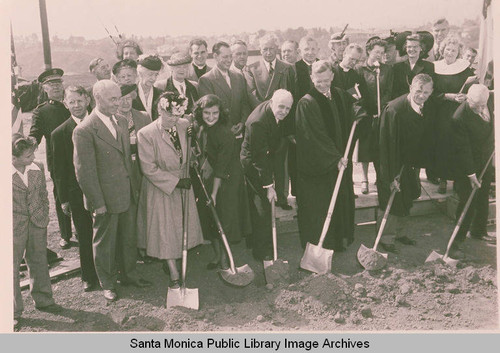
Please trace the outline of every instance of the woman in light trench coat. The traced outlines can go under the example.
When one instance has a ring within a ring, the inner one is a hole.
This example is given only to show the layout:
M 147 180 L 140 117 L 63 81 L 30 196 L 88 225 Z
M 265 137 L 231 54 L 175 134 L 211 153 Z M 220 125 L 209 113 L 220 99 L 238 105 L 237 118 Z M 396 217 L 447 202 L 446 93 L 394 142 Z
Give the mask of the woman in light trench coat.
M 188 189 L 187 195 L 189 199 L 188 224 L 188 249 L 203 243 L 203 239 L 194 196 L 190 183 L 189 175 L 186 170 L 187 132 L 190 122 L 183 117 L 187 103 L 186 98 L 171 92 L 165 92 L 158 98 L 157 105 L 161 117 L 138 132 L 138 154 L 144 176 L 142 182 L 141 194 L 139 204 L 138 223 L 145 224 L 145 234 L 143 234 L 147 255 L 167 261 L 170 274 L 170 287 L 175 288 L 180 286 L 180 276 L 175 260 L 180 258 L 182 254 L 183 218 L 183 189 Z

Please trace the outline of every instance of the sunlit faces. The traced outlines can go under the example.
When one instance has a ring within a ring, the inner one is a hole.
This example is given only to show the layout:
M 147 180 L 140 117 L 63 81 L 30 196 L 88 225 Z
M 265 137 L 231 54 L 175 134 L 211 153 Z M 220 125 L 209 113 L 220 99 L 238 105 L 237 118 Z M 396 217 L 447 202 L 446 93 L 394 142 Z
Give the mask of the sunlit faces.
M 211 107 L 203 109 L 202 114 L 203 121 L 210 127 L 214 126 L 218 121 L 219 120 L 220 110 L 219 106 L 216 105 Z
M 440 43 L 445 39 L 449 32 L 449 28 L 448 24 L 444 23 L 440 23 L 442 24 L 436 24 L 433 28 L 433 34 L 435 39 L 437 43 Z
M 128 59 L 137 60 L 139 56 L 138 52 L 137 52 L 136 48 L 132 47 L 124 47 L 123 50 L 123 59 Z
M 273 97 L 271 101 L 271 109 L 275 118 L 281 121 L 282 120 L 287 116 L 290 111 L 291 107 L 293 103 L 293 99 L 290 97 L 281 97 L 275 98 Z
M 343 41 L 331 43 L 332 50 L 335 54 L 339 61 L 340 59 L 340 62 L 343 58 L 343 55 L 344 51 L 348 44 L 348 41 L 344 40 Z
M 316 41 L 309 41 L 305 42 L 301 42 L 300 46 L 299 47 L 300 53 L 302 57 L 307 63 L 312 64 L 316 60 L 319 49 L 318 45 Z
M 478 54 L 474 52 L 470 49 L 467 49 L 463 57 L 465 60 L 469 61 L 470 65 L 474 64 L 477 55 Z
M 106 79 L 110 79 L 111 75 L 111 70 L 109 65 L 106 61 L 102 60 L 93 70 L 94 75 L 95 75 L 98 80 Z
M 128 85 L 135 84 L 137 81 L 137 71 L 135 68 L 129 67 L 122 67 L 115 77 L 116 77 L 117 83 L 120 85 Z
M 184 65 L 180 65 L 170 66 L 170 67 L 172 74 L 172 78 L 177 81 L 179 82 L 183 82 L 186 78 L 188 74 L 188 72 L 189 64 L 182 64 Z
M 398 58 L 398 54 L 397 49 L 395 44 L 388 44 L 385 53 L 383 57 L 383 62 L 387 64 L 393 64 L 397 62 Z
M 409 58 L 414 59 L 418 59 L 420 55 L 422 49 L 420 44 L 418 41 L 408 40 L 406 43 L 406 51 L 408 55 Z
M 239 68 L 237 69 L 242 69 L 246 66 L 248 57 L 248 52 L 247 47 L 241 44 L 234 44 L 231 48 L 232 55 L 232 59 L 234 63 L 235 67 Z
M 214 58 L 216 61 L 217 65 L 220 70 L 225 71 L 229 70 L 232 60 L 232 56 L 231 51 L 229 47 L 221 46 L 219 50 L 219 54 L 215 53 L 214 54 Z
M 132 107 L 133 101 L 137 95 L 135 91 L 133 91 L 128 94 L 120 98 L 118 111 L 122 113 L 127 113 L 131 111 Z
M 113 86 L 108 87 L 100 92 L 96 97 L 96 104 L 100 112 L 106 115 L 110 116 L 117 113 L 120 103 L 121 93 L 120 89 L 117 85 L 113 84 Z
M 159 71 L 154 71 L 146 68 L 140 65 L 139 65 L 137 70 L 139 78 L 140 83 L 144 86 L 147 87 L 152 87 L 153 85 L 156 81 L 159 74 Z
M 380 63 L 382 60 L 385 53 L 385 49 L 383 46 L 375 45 L 368 55 L 368 58 L 371 63 L 378 62 Z
M 333 79 L 333 73 L 330 69 L 320 73 L 317 73 L 313 72 L 311 76 L 312 81 L 316 89 L 323 94 L 329 91 L 331 86 L 331 83 Z
M 12 156 L 12 163 L 15 167 L 19 168 L 21 167 L 25 167 L 32 164 L 35 159 L 35 148 L 31 148 L 24 151 L 23 152 L 20 156 L 16 157 L 17 156 Z
M 64 89 L 62 80 L 52 80 L 54 81 L 50 81 L 43 84 L 43 88 L 45 92 L 46 92 L 49 99 L 60 100 L 62 100 L 64 93 Z
M 67 92 L 64 98 L 64 104 L 68 109 L 73 116 L 79 119 L 83 118 L 87 112 L 87 107 L 90 101 L 89 97 L 85 95 L 79 94 L 78 92 L 68 91 Z
M 261 54 L 265 61 L 270 62 L 274 61 L 276 57 L 278 50 L 278 48 L 274 40 L 270 40 L 268 41 L 260 44 L 260 50 Z
M 196 65 L 201 67 L 205 66 L 208 55 L 207 48 L 203 45 L 199 45 L 193 44 L 190 49 L 190 54 L 193 60 Z
M 424 84 L 419 83 L 421 82 L 414 82 L 410 87 L 410 94 L 411 98 L 417 105 L 421 106 L 425 103 L 432 93 L 433 91 L 433 83 L 431 82 Z
M 361 58 L 362 54 L 361 52 L 354 48 L 344 53 L 344 57 L 342 60 L 342 66 L 347 69 L 354 69 L 354 68 Z
M 281 55 L 283 60 L 289 63 L 293 64 L 297 61 L 298 57 L 298 52 L 295 46 L 295 43 L 289 42 L 284 42 L 281 48 Z
M 448 43 L 444 49 L 443 54 L 444 60 L 445 60 L 447 64 L 451 64 L 455 62 L 458 56 L 459 52 L 459 44 L 452 43 Z

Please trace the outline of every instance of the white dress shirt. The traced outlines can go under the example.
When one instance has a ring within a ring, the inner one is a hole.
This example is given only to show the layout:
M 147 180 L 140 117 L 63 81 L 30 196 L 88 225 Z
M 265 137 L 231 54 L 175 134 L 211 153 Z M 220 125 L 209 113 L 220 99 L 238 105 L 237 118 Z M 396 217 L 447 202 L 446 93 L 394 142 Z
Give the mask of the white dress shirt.
M 174 79 L 172 79 L 174 86 L 179 92 L 181 95 L 186 96 L 186 86 L 184 81 L 180 82 L 179 82 Z
M 408 98 L 410 102 L 411 107 L 417 114 L 422 115 L 421 108 L 420 106 L 415 103 L 413 99 L 408 96 Z
M 13 175 L 17 173 L 21 179 L 24 184 L 28 187 L 28 171 L 33 170 L 40 170 L 40 168 L 34 163 L 31 164 L 25 167 L 25 169 L 24 173 L 22 173 L 13 166 L 12 165 L 12 169 Z
M 264 63 L 268 72 L 269 72 L 270 68 L 270 63 L 265 60 L 264 59 Z M 276 69 L 276 63 L 277 59 L 276 58 L 272 61 L 272 65 L 274 72 Z
M 152 118 L 152 114 L 153 96 L 153 86 L 151 87 L 149 91 L 148 98 L 146 99 L 145 93 L 143 89 L 141 84 L 138 84 L 138 90 L 139 96 L 145 108 L 148 115 Z
M 114 116 L 109 117 L 100 112 L 97 108 L 95 110 L 97 115 L 108 129 L 115 139 L 117 138 L 117 132 L 114 127 L 111 121 L 111 119 L 114 119 L 114 123 L 117 123 L 116 118 L 115 120 Z
M 73 115 L 71 115 L 71 117 L 75 122 L 77 125 L 81 123 L 81 121 L 87 117 L 88 115 L 88 114 L 87 112 L 83 118 L 77 118 Z

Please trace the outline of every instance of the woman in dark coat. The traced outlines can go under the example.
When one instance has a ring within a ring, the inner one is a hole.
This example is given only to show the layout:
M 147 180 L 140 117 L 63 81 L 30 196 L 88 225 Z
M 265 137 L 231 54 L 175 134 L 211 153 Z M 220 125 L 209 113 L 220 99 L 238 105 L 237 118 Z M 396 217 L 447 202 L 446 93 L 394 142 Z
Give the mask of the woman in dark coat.
M 369 193 L 368 184 L 368 169 L 370 161 L 374 163 L 376 173 L 378 169 L 378 143 L 379 121 L 377 103 L 377 76 L 379 71 L 380 83 L 380 111 L 382 111 L 388 102 L 392 99 L 393 77 L 393 71 L 391 66 L 381 63 L 386 47 L 386 42 L 377 37 L 368 40 L 366 44 L 367 59 L 365 65 L 358 68 L 358 72 L 361 79 L 360 89 L 363 100 L 363 106 L 369 115 L 374 117 L 370 128 L 363 131 L 359 128 L 358 162 L 362 162 L 363 178 L 361 190 L 363 194 Z
M 223 228 L 229 242 L 235 243 L 240 241 L 244 235 L 250 233 L 250 224 L 248 202 L 245 191 L 244 178 L 239 155 L 239 145 L 227 122 L 227 116 L 222 106 L 222 102 L 216 95 L 208 94 L 199 99 L 195 106 L 194 113 L 197 121 L 201 127 L 200 134 L 200 146 L 201 154 L 199 160 L 203 179 L 214 203 Z M 228 268 L 227 258 L 218 235 L 211 231 L 209 237 L 212 243 L 215 255 L 213 260 L 206 266 L 209 270 L 217 267 Z
M 462 102 L 466 100 L 466 94 L 468 89 L 467 78 L 475 75 L 469 65 L 468 61 L 460 58 L 460 52 L 463 46 L 457 37 L 448 37 L 443 44 L 441 48 L 443 59 L 434 63 L 435 67 L 435 77 L 434 88 L 437 98 L 441 100 L 438 108 L 435 131 L 435 155 L 433 168 L 437 176 L 441 179 L 438 192 L 442 193 L 446 193 L 446 180 L 452 180 L 454 176 L 451 160 L 451 143 L 450 139 L 451 123 L 452 117 L 455 111 Z

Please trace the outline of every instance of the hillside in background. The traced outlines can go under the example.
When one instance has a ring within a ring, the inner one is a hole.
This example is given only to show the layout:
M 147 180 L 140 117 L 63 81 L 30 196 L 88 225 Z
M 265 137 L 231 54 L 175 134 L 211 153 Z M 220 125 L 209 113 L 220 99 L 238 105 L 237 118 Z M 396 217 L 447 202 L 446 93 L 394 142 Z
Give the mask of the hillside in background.
M 82 75 L 88 79 L 92 79 L 88 72 L 88 65 L 93 58 L 102 57 L 112 64 L 117 61 L 116 54 L 116 46 L 109 37 L 98 40 L 87 40 L 82 37 L 70 37 L 64 40 L 55 36 L 51 40 L 52 62 L 54 67 L 59 67 L 63 69 L 67 76 Z M 21 76 L 30 80 L 34 79 L 43 69 L 43 54 L 41 41 L 36 33 L 30 36 L 14 36 L 17 60 L 21 70 Z M 314 28 L 306 29 L 302 27 L 274 31 L 281 42 L 288 39 L 298 41 L 307 34 L 314 36 L 321 47 L 319 58 L 325 58 L 329 56 L 328 42 L 331 34 L 343 30 L 334 26 L 328 29 L 322 28 Z M 155 52 L 165 56 L 186 47 L 193 36 L 169 37 L 141 37 L 129 36 L 142 46 L 144 52 Z M 209 51 L 216 41 L 223 40 L 230 42 L 240 38 L 249 44 L 249 49 L 258 49 L 258 40 L 269 31 L 262 29 L 254 33 L 241 33 L 237 35 L 226 35 L 207 37 L 202 37 L 208 41 Z M 459 27 L 452 27 L 452 31 L 458 34 L 462 39 L 465 45 L 477 48 L 479 37 L 479 20 L 467 20 Z M 364 45 L 368 38 L 375 35 L 385 37 L 389 35 L 389 30 L 375 29 L 368 31 L 349 28 L 347 32 L 351 41 Z M 431 25 L 427 24 L 418 28 L 414 28 L 409 30 L 429 30 Z M 408 29 L 396 27 L 395 31 L 402 31 Z

